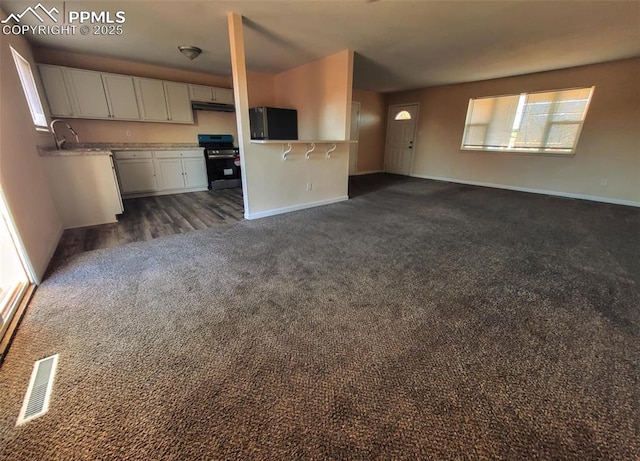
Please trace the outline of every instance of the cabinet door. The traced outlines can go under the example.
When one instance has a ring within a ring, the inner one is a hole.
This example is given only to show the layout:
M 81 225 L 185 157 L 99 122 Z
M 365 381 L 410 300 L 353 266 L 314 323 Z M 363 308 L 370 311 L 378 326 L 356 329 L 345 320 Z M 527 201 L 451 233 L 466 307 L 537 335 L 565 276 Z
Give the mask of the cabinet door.
M 201 158 L 183 158 L 182 161 L 185 180 L 185 184 L 186 188 L 207 187 L 208 180 L 204 158 L 200 157 Z
M 122 194 L 152 191 L 157 189 L 156 179 L 154 167 L 152 159 L 128 159 L 126 160 L 117 160 L 116 164 L 119 176 Z
M 109 156 L 110 164 L 112 169 L 113 183 L 115 193 L 112 195 L 115 209 L 118 210 L 116 213 L 117 214 L 124 212 L 124 206 L 122 201 L 120 188 L 117 173 L 113 156 Z
M 150 79 L 138 78 L 134 78 L 136 89 L 136 95 L 141 114 L 142 120 L 161 121 L 165 121 L 169 120 L 163 81 Z
M 233 90 L 229 89 L 219 88 L 214 88 L 215 99 L 214 97 L 215 102 L 222 104 L 234 104 L 234 97 Z
M 162 158 L 156 159 L 158 170 L 160 190 L 177 189 L 183 189 L 185 186 L 185 181 L 181 162 L 181 158 Z
M 43 157 L 42 160 L 45 173 L 47 177 L 52 197 L 59 215 L 65 228 L 83 227 L 116 222 L 116 215 L 121 213 L 120 194 L 114 179 L 110 155 L 80 155 L 78 156 Z
M 103 83 L 107 95 L 111 116 L 116 119 L 139 120 L 140 118 L 132 77 L 110 74 L 102 74 Z
M 169 82 L 164 82 L 167 103 L 170 121 L 184 123 L 193 123 L 193 114 L 189 94 L 188 85 L 183 83 Z
M 189 91 L 191 101 L 210 102 L 214 101 L 213 100 L 213 88 L 205 86 L 197 85 L 189 85 Z
M 87 71 L 75 69 L 65 69 L 64 72 L 67 82 L 72 104 L 74 115 L 78 117 L 95 118 L 110 118 L 110 113 L 100 72 Z
M 65 84 L 63 73 L 63 69 L 55 66 L 39 65 L 39 69 L 46 96 L 48 102 L 51 115 L 61 117 L 72 117 L 73 113 L 67 88 Z

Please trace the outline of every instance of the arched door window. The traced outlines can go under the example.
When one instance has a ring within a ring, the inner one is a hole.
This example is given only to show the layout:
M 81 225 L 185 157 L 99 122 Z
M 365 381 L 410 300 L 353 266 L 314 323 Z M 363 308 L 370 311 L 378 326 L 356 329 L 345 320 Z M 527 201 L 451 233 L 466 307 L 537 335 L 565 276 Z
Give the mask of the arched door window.
M 401 111 L 400 111 L 396 114 L 394 119 L 397 120 L 411 120 L 411 115 L 408 111 L 404 110 L 403 110 Z

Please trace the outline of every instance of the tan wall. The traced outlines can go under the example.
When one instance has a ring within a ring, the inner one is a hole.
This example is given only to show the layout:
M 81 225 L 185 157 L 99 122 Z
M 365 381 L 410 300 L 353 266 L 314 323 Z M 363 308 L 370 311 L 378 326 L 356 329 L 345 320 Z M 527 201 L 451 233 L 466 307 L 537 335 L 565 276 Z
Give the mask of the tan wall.
M 67 119 L 78 133 L 81 142 L 197 142 L 197 133 L 228 133 L 238 137 L 234 113 L 202 111 L 194 111 L 194 124 L 182 124 L 102 120 Z M 110 58 L 73 53 L 50 49 L 37 48 L 34 52 L 37 61 L 41 63 L 151 78 L 229 88 L 232 86 L 231 77 L 226 77 L 163 67 Z M 126 135 L 128 130 L 132 136 Z
M 254 72 L 247 72 L 248 95 L 249 103 L 249 107 L 268 106 L 276 106 L 275 89 L 275 74 Z
M 255 86 L 255 77 L 247 76 L 245 56 L 242 16 L 229 12 L 228 17 L 235 96 L 237 108 L 236 115 L 239 128 L 244 192 L 245 216 L 251 219 L 348 199 L 348 144 L 340 144 L 330 159 L 325 158 L 327 144 L 318 144 L 316 153 L 309 159 L 305 159 L 306 144 L 293 144 L 293 150 L 286 161 L 282 158 L 283 144 L 279 142 L 272 144 L 253 144 L 250 139 L 249 114 L 251 83 Z M 334 75 L 327 78 L 327 86 L 335 88 L 336 94 L 328 98 L 320 95 L 317 100 L 313 100 L 313 92 L 319 85 L 316 79 L 306 88 L 311 95 L 303 98 L 321 113 L 334 114 L 343 124 L 332 135 L 342 134 L 341 139 L 346 139 L 345 134 L 349 133 L 349 112 L 351 99 L 353 52 L 347 51 L 339 54 L 347 59 L 335 59 L 339 64 L 346 61 L 334 70 Z M 296 81 L 296 91 L 301 93 L 305 83 Z M 313 64 L 300 67 L 322 69 L 324 65 Z M 325 108 L 320 101 L 332 101 L 333 107 Z M 334 62 L 335 56 L 327 58 L 327 62 Z M 296 74 L 296 68 L 286 73 Z M 295 107 L 304 111 L 305 107 Z M 318 128 L 316 134 L 322 133 Z M 343 82 L 339 86 L 336 81 Z
M 52 200 L 42 162 L 36 151 L 36 145 L 51 145 L 53 141 L 50 133 L 40 133 L 35 130 L 25 97 L 15 66 L 9 46 L 13 46 L 31 65 L 35 70 L 35 63 L 29 44 L 20 36 L 3 36 L 0 45 L 0 183 L 13 219 L 30 263 L 38 278 L 42 278 L 57 244 L 62 231 L 62 225 Z M 40 83 L 36 72 L 36 82 Z M 2 18 L 7 17 L 0 12 Z
M 259 145 L 245 142 L 243 150 L 246 181 L 245 193 L 248 205 L 246 212 L 246 217 L 258 217 L 285 210 L 291 210 L 346 199 L 348 195 L 348 144 L 338 145 L 330 160 L 324 157 L 330 145 L 318 144 L 310 159 L 305 159 L 306 144 L 294 144 L 287 161 L 282 160 L 283 144 Z M 350 131 L 350 107 L 352 94 L 353 52 L 347 50 L 273 76 L 276 107 L 289 107 L 298 109 L 299 139 L 328 140 L 346 140 Z M 255 88 L 268 88 L 270 78 L 263 76 L 256 86 L 256 76 L 247 75 L 247 83 Z M 251 88 L 247 89 L 251 102 Z M 307 184 L 311 184 L 311 190 L 307 190 Z
M 298 127 L 300 139 L 324 139 L 343 140 L 348 138 L 350 122 L 350 106 L 352 87 L 353 52 L 346 50 L 340 52 L 281 73 L 275 76 L 275 90 L 276 102 L 278 107 L 298 109 Z
M 197 134 L 204 133 L 233 134 L 235 139 L 237 134 L 236 121 L 233 113 L 202 111 L 194 111 L 194 124 L 182 124 L 103 120 L 67 119 L 77 132 L 81 142 L 114 142 L 118 143 L 137 142 L 143 143 L 162 142 L 188 142 L 193 143 L 197 142 Z M 132 135 L 127 137 L 127 131 Z
M 412 175 L 448 179 L 551 192 L 624 203 L 640 201 L 640 87 L 637 82 L 640 71 L 640 58 L 508 78 L 425 89 L 388 95 L 387 104 L 420 102 L 420 110 Z M 469 97 L 475 97 L 587 86 L 596 87 L 575 155 L 565 157 L 534 154 L 514 154 L 462 151 L 460 147 Z
M 384 166 L 384 156 L 386 125 L 386 108 L 383 94 L 375 92 L 354 89 L 352 97 L 354 102 L 360 102 L 360 116 L 358 145 L 357 168 L 358 173 L 382 171 Z

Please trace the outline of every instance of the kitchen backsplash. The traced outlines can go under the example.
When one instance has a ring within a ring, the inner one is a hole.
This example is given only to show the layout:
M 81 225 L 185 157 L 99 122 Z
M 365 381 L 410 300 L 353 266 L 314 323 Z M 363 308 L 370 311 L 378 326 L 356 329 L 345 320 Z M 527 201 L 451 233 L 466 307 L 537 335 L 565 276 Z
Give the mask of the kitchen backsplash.
M 66 119 L 73 128 L 77 131 L 80 142 L 85 143 L 192 143 L 197 142 L 197 133 L 224 133 L 232 134 L 237 139 L 236 117 L 234 113 L 199 111 L 194 111 L 194 124 L 182 124 L 103 120 L 71 119 Z

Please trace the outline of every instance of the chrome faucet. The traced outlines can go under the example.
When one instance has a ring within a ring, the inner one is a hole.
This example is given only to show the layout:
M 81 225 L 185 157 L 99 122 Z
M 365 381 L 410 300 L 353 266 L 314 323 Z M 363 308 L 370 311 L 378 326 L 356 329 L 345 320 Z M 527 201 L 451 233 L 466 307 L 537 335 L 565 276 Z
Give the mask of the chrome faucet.
M 50 128 L 55 140 L 57 148 L 60 150 L 67 140 L 63 135 L 61 140 L 59 139 L 55 131 L 54 126 L 55 123 L 60 122 L 64 123 L 68 129 L 71 134 L 75 136 L 76 142 L 77 144 L 79 141 L 78 134 L 70 125 L 70 124 L 63 120 L 59 119 L 53 119 L 50 124 Z

